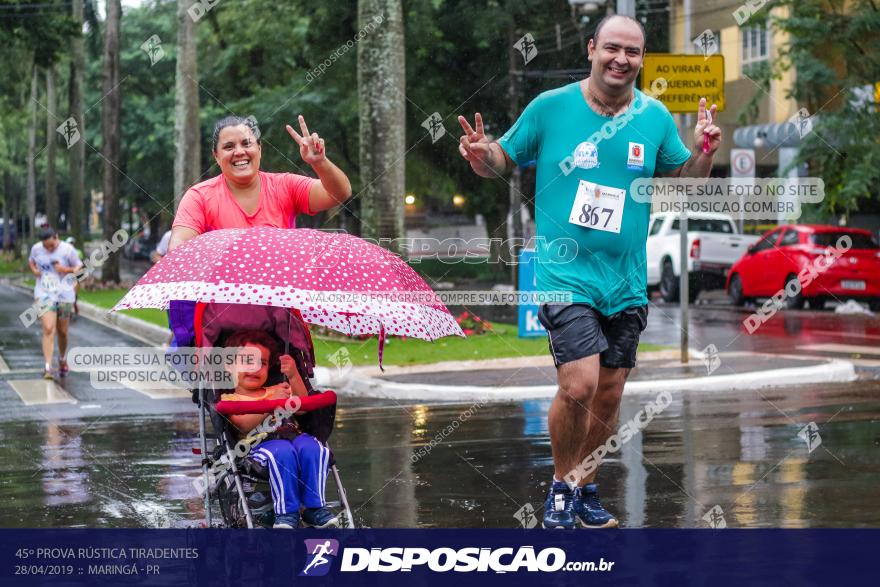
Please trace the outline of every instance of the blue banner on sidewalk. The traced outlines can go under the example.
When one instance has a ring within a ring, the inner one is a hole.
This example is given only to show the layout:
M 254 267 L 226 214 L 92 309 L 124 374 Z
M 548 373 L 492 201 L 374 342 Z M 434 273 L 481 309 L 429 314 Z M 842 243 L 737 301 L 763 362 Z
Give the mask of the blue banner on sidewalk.
M 518 309 L 518 329 L 520 337 L 546 336 L 546 331 L 538 319 L 539 303 L 521 303 Z M 537 259 L 535 250 L 524 249 L 519 252 L 518 271 L 518 278 L 519 290 L 523 292 L 537 292 L 536 279 L 536 267 Z
M 0 529 L 0 551 L 2 555 L 1 585 L 280 585 L 312 583 L 398 585 L 497 585 L 683 585 L 835 585 L 877 582 L 876 555 L 880 541 L 880 530 L 599 530 L 559 531 L 521 530 L 361 530 L 350 531 L 288 530 L 27 530 Z

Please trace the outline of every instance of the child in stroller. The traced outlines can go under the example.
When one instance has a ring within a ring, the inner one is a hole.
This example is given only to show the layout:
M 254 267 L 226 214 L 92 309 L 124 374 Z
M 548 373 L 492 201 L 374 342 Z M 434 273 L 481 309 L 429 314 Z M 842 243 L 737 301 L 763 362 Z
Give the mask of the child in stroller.
M 336 395 L 332 390 L 315 390 L 311 384 L 315 363 L 314 348 L 308 330 L 297 311 L 279 307 L 217 303 L 194 303 L 173 301 L 169 310 L 169 323 L 174 334 L 169 353 L 188 347 L 228 347 L 227 340 L 238 333 L 258 331 L 269 354 L 267 380 L 245 384 L 256 389 L 269 384 L 262 394 L 292 388 L 299 407 L 293 417 L 297 426 L 323 446 L 324 463 L 317 459 L 325 481 L 328 464 L 340 502 L 323 503 L 325 507 L 342 507 L 338 520 L 351 529 L 355 525 L 333 453 L 328 444 L 335 423 Z M 291 399 L 262 400 L 243 397 L 262 393 L 229 394 L 230 401 L 222 401 L 219 390 L 203 386 L 193 389 L 193 400 L 199 407 L 200 447 L 193 452 L 202 455 L 203 480 L 195 483 L 205 500 L 206 525 L 212 526 L 212 502 L 216 500 L 225 526 L 232 528 L 273 527 L 278 509 L 272 496 L 276 489 L 270 479 L 271 460 L 266 456 L 264 466 L 250 455 L 248 441 L 238 441 L 242 433 L 230 419 L 243 414 L 255 415 L 254 421 L 265 422 L 268 412 L 277 413 L 290 405 Z M 313 494 L 298 493 L 294 496 L 307 508 L 311 507 Z M 278 487 L 278 495 L 285 496 L 285 489 L 299 491 L 298 480 Z M 263 434 L 267 427 L 260 426 L 249 435 L 266 440 Z M 297 507 L 290 506 L 292 517 L 286 522 L 294 522 L 299 512 Z M 324 482 L 309 485 L 320 488 L 321 501 L 324 501 Z M 283 368 L 287 373 L 287 381 L 280 389 L 274 385 L 284 381 Z M 283 344 L 285 356 L 273 362 Z M 319 520 L 309 512 L 305 522 Z M 246 429 L 248 422 L 239 420 L 242 429 Z M 207 429 L 206 420 L 210 421 L 212 432 Z M 278 474 L 286 472 L 277 466 Z M 286 467 L 288 473 L 297 469 Z
M 259 443 L 251 446 L 248 457 L 267 470 L 275 515 L 274 528 L 297 528 L 301 519 L 305 526 L 320 528 L 337 527 L 340 521 L 326 506 L 324 495 L 330 461 L 330 449 L 309 433 L 300 429 L 292 418 Z M 222 401 L 248 401 L 270 399 L 286 399 L 292 394 L 302 397 L 308 396 L 308 390 L 299 373 L 293 358 L 286 354 L 281 356 L 276 340 L 266 332 L 257 330 L 237 331 L 226 339 L 224 347 L 253 347 L 261 354 L 261 364 L 257 371 L 235 373 L 236 386 L 233 392 L 220 395 Z M 243 439 L 266 419 L 268 413 L 230 415 L 229 420 Z M 289 381 L 265 388 L 270 366 L 277 365 Z

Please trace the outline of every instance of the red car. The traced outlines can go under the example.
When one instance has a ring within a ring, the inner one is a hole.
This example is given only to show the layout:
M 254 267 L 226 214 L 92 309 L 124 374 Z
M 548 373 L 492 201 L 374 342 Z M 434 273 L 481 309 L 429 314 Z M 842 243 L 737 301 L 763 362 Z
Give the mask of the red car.
M 741 305 L 751 298 L 768 298 L 775 295 L 793 280 L 800 281 L 801 287 L 791 285 L 787 290 L 798 294 L 787 293 L 784 299 L 787 308 L 801 308 L 806 301 L 811 308 L 820 309 L 830 300 L 845 301 L 851 299 L 868 302 L 873 311 L 880 310 L 880 248 L 868 230 L 826 225 L 783 225 L 767 233 L 744 254 L 731 268 L 728 274 L 726 288 L 732 304 Z M 846 239 L 839 240 L 848 235 L 851 246 Z

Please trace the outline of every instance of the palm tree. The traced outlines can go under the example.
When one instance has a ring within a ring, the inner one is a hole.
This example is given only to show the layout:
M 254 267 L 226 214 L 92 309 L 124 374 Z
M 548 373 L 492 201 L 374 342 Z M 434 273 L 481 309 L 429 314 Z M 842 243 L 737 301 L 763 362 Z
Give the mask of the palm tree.
M 358 0 L 358 28 L 366 33 L 358 45 L 358 71 L 361 201 L 361 232 L 364 237 L 379 239 L 400 239 L 404 231 L 403 201 L 405 186 L 405 86 L 404 35 L 401 0 Z
M 112 241 L 112 237 L 120 227 L 120 140 L 121 130 L 120 126 L 121 92 L 119 85 L 120 62 L 119 47 L 121 16 L 120 0 L 107 0 L 103 74 L 103 99 L 102 118 L 103 150 L 103 236 L 106 241 Z M 102 282 L 120 282 L 119 271 L 119 260 L 120 250 L 109 255 L 102 267 Z
M 77 30 L 71 40 L 71 51 L 70 78 L 68 99 L 70 115 L 76 122 L 81 137 L 85 137 L 85 126 L 82 95 L 83 73 L 85 69 L 85 60 L 84 41 L 82 33 L 83 23 L 83 0 L 73 0 L 72 9 L 72 17 L 76 24 Z M 83 140 L 79 140 L 68 148 L 69 159 L 70 203 L 69 208 L 71 233 L 79 247 L 83 247 L 84 205 L 85 195 L 84 178 L 85 144 Z
M 192 5 L 192 0 L 177 0 L 178 37 L 175 91 L 175 141 L 176 149 L 174 163 L 174 197 L 175 209 L 187 188 L 197 181 L 200 176 L 200 136 L 199 113 L 199 94 L 197 60 L 197 36 L 195 32 L 195 23 L 186 11 Z

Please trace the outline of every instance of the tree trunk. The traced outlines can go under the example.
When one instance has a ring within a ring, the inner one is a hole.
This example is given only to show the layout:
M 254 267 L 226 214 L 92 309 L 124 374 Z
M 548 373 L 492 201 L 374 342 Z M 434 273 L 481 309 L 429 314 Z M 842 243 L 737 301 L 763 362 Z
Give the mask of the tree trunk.
M 46 67 L 46 107 L 47 113 L 46 118 L 47 122 L 46 129 L 46 152 L 47 156 L 46 173 L 46 209 L 47 223 L 62 232 L 66 227 L 59 226 L 59 206 L 56 176 L 56 129 L 58 122 L 55 113 L 57 108 L 56 91 L 56 66 L 53 62 Z
M 119 44 L 121 13 L 120 0 L 106 0 L 106 24 L 103 71 L 103 99 L 102 118 L 103 150 L 103 236 L 106 241 L 112 241 L 112 236 L 120 227 L 120 133 L 121 90 L 118 86 L 120 66 Z M 121 249 L 108 256 L 102 267 L 102 279 L 104 283 L 119 282 L 119 261 Z
M 361 234 L 365 237 L 380 239 L 398 239 L 404 236 L 403 200 L 405 189 L 405 85 L 404 36 L 401 0 L 359 0 L 358 7 L 359 30 L 370 30 L 358 45 L 358 74 L 361 199 Z
M 10 210 L 10 200 L 12 196 L 11 174 L 7 171 L 3 173 L 3 184 L 4 194 L 2 206 L 2 220 L 3 226 L 2 247 L 2 251 L 7 251 L 11 245 L 11 236 L 12 226 Z
M 32 73 L 31 87 L 30 114 L 28 133 L 28 148 L 27 159 L 26 210 L 27 216 L 26 233 L 20 236 L 29 244 L 33 240 L 36 211 L 36 172 L 35 167 L 37 120 L 37 108 L 38 74 L 36 65 L 34 62 Z
M 83 0 L 73 0 L 72 16 L 77 25 L 77 33 L 71 40 L 71 54 L 69 96 L 69 115 L 74 119 L 81 138 L 68 148 L 69 160 L 70 201 L 69 209 L 70 215 L 69 221 L 71 234 L 75 239 L 77 246 L 84 251 L 84 209 L 85 193 L 84 178 L 85 144 L 83 139 L 85 132 L 82 92 L 83 73 L 85 69 L 85 63 L 84 40 L 82 35 L 83 17 Z
M 186 190 L 200 178 L 200 139 L 198 77 L 197 64 L 197 36 L 194 22 L 187 13 L 187 9 L 193 4 L 193 0 L 177 0 L 178 40 L 175 88 L 175 142 L 176 148 L 174 164 L 174 206 L 175 210 Z
M 508 220 L 509 204 L 505 199 L 502 190 L 493 185 L 489 189 L 498 196 L 492 199 L 493 205 L 483 211 L 487 229 L 487 235 L 490 239 L 489 268 L 498 267 L 498 271 L 494 270 L 490 273 L 499 274 L 504 272 L 505 264 L 511 263 L 511 251 L 508 239 Z
M 518 274 L 518 266 L 515 262 L 518 256 L 520 240 L 523 234 L 521 213 L 522 203 L 522 185 L 520 169 L 518 165 L 512 173 L 509 184 L 509 198 L 510 228 L 511 246 L 505 247 L 513 262 L 510 266 L 512 282 L 516 288 Z M 509 61 L 508 82 L 509 118 L 512 124 L 520 115 L 520 80 L 517 71 L 519 67 L 523 67 L 517 60 L 520 56 L 514 45 L 516 37 L 513 21 L 508 26 L 508 47 Z
M 21 218 L 21 207 L 22 201 L 21 184 L 17 180 L 12 183 L 13 191 L 8 193 L 15 194 L 12 196 L 11 215 L 11 226 L 16 229 L 16 242 L 13 247 L 13 257 L 19 260 L 22 256 L 22 250 L 23 246 L 29 246 L 29 242 L 24 240 L 23 231 L 19 229 Z

